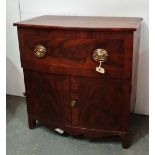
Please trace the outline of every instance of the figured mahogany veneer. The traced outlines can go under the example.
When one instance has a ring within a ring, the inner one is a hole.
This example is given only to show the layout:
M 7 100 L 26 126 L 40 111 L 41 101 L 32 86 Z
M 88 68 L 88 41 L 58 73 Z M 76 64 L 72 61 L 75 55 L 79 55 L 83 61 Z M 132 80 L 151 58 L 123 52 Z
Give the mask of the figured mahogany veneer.
M 136 90 L 134 84 L 136 80 L 136 75 L 138 56 L 138 49 L 140 25 L 142 18 L 108 17 L 92 17 L 58 16 L 42 16 L 13 24 L 18 27 L 18 32 L 21 62 L 24 72 L 29 126 L 30 128 L 34 128 L 37 120 L 41 122 L 48 127 L 54 129 L 59 128 L 72 135 L 78 135 L 82 134 L 90 139 L 98 138 L 106 136 L 118 135 L 121 138 L 124 149 L 128 147 L 128 129 L 130 109 L 130 102 L 131 94 L 134 99 Z M 105 74 L 98 73 L 94 69 L 100 64 L 93 59 L 93 51 L 99 48 L 105 49 L 108 53 L 108 60 L 101 66 L 106 70 Z M 47 53 L 43 58 L 39 58 L 34 54 L 34 50 L 38 44 L 45 47 Z

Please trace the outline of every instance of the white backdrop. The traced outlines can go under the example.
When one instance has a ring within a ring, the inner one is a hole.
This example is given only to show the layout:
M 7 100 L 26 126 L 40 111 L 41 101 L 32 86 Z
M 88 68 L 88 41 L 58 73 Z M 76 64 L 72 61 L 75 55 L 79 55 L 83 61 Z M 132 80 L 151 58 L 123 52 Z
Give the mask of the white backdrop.
M 22 96 L 24 91 L 23 73 L 20 64 L 19 56 L 18 41 L 17 37 L 16 28 L 11 25 L 15 22 L 37 16 L 42 15 L 48 14 L 61 15 L 70 15 L 93 16 L 127 16 L 133 17 L 131 16 L 143 17 L 143 20 L 141 32 L 141 38 L 139 58 L 138 76 L 137 91 L 137 95 L 135 111 L 136 113 L 147 114 L 149 113 L 149 94 L 148 96 L 149 91 L 148 87 L 149 81 L 149 68 L 148 70 L 149 64 L 149 32 L 148 33 L 149 19 L 148 14 L 149 8 L 147 0 L 110 0 L 71 0 L 37 0 L 7 0 L 7 48 L 6 46 L 7 52 L 7 83 L 6 90 L 7 94 Z

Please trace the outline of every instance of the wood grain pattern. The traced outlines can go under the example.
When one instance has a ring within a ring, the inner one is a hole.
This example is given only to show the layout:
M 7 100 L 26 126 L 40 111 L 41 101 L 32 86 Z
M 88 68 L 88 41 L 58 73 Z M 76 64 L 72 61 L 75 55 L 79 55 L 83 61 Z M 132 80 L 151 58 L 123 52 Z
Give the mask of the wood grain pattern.
M 113 77 L 117 77 L 128 78 L 129 76 L 123 75 L 124 61 L 124 41 L 126 37 L 131 33 L 125 32 L 120 33 L 116 32 L 92 32 L 86 31 L 82 32 L 80 31 L 48 30 L 37 29 L 37 30 L 22 28 L 18 29 L 19 33 L 20 48 L 21 54 L 21 59 L 22 67 L 29 69 L 33 69 L 35 70 L 54 73 L 58 73 L 62 74 L 67 73 L 74 75 L 83 75 L 88 76 L 90 73 L 90 76 L 99 76 L 101 75 L 96 73 L 95 68 L 100 64 L 93 59 L 93 52 L 98 48 L 102 48 L 107 50 L 109 55 L 108 60 L 103 65 L 107 73 L 105 76 Z M 33 52 L 35 48 L 38 44 L 44 45 L 47 49 L 47 55 L 42 59 L 38 59 Z M 78 73 L 75 69 L 81 70 Z M 132 56 L 132 50 L 127 53 L 131 52 Z M 133 62 L 128 62 L 131 64 Z M 31 38 L 31 41 L 28 39 Z
M 128 136 L 129 138 L 128 130 L 129 126 L 130 104 L 131 91 L 135 82 L 131 81 L 133 80 L 132 70 L 135 76 L 136 69 L 132 68 L 133 60 L 138 64 L 138 47 L 137 43 L 139 38 L 135 34 L 139 33 L 142 18 L 102 17 L 90 17 L 56 16 L 43 16 L 13 24 L 18 26 L 18 33 L 21 64 L 24 71 L 27 105 L 29 129 L 32 129 L 36 126 L 36 119 L 46 126 L 52 129 L 59 128 L 72 135 L 79 135 L 83 134 L 86 138 L 93 139 L 115 135 L 120 136 L 123 148 L 129 148 Z M 100 63 L 93 61 L 93 51 L 98 48 L 102 48 L 108 51 L 109 57 L 106 63 L 102 64 L 105 70 L 105 74 L 101 74 L 95 71 L 95 69 Z M 38 44 L 45 46 L 47 50 L 47 55 L 43 58 L 37 58 L 33 51 Z M 71 103 L 73 99 L 77 103 L 73 106 Z
M 69 102 L 70 104 L 70 81 L 68 77 L 55 75 L 49 74 L 43 74 L 39 72 L 30 71 L 28 70 L 24 70 L 25 82 L 27 98 L 27 102 L 28 114 L 31 116 L 36 116 L 41 118 L 45 120 L 49 120 L 55 122 L 69 124 L 71 123 L 71 108 Z
M 78 117 L 78 120 L 76 125 L 79 126 L 87 128 L 98 129 L 109 129 L 117 131 L 122 129 L 121 122 L 121 118 L 125 116 L 122 115 L 124 109 L 122 109 L 123 105 L 123 98 L 124 94 L 123 89 L 123 82 L 122 80 L 114 79 L 108 79 L 88 78 L 78 77 L 74 78 L 74 76 L 71 80 L 72 89 L 71 92 L 73 92 L 78 95 L 76 96 L 71 94 L 71 98 L 75 99 L 77 100 L 78 112 L 78 116 L 74 116 L 74 118 Z M 77 89 L 75 86 L 73 89 L 73 85 L 77 85 Z

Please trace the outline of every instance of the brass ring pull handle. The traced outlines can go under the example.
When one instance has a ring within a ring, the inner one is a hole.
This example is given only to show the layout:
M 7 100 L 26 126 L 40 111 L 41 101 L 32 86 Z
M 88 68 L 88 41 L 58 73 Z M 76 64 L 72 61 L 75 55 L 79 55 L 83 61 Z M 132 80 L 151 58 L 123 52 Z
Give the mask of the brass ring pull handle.
M 104 73 L 103 74 L 105 73 L 105 69 L 101 67 L 102 63 L 103 62 L 107 61 L 108 55 L 107 51 L 104 49 L 96 49 L 94 52 L 93 57 L 95 61 L 99 62 L 99 66 L 97 68 L 96 66 L 96 71 L 100 73 Z
M 34 54 L 39 58 L 42 58 L 46 55 L 47 51 L 46 53 L 46 48 L 42 45 L 37 45 L 34 50 Z

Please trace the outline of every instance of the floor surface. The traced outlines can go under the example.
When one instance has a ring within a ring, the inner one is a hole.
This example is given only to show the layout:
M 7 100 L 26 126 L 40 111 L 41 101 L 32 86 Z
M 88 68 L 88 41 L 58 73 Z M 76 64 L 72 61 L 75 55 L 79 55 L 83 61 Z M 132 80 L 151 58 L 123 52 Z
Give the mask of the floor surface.
M 148 116 L 138 115 L 131 115 L 130 132 L 130 149 L 122 149 L 121 143 L 119 138 L 106 138 L 102 140 L 94 141 L 92 142 L 87 139 L 80 137 L 65 136 L 59 135 L 53 131 L 43 126 L 38 124 L 38 125 L 35 129 L 31 130 L 28 128 L 27 119 L 26 103 L 25 98 L 7 95 L 7 124 L 6 128 L 7 134 L 6 138 L 7 142 L 7 155 L 148 155 L 149 153 L 149 120 Z

